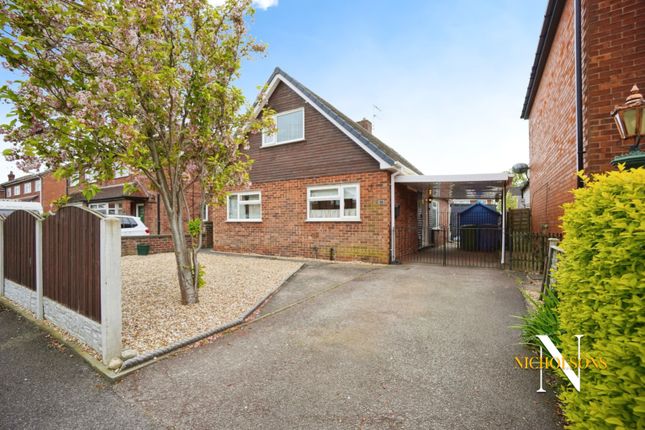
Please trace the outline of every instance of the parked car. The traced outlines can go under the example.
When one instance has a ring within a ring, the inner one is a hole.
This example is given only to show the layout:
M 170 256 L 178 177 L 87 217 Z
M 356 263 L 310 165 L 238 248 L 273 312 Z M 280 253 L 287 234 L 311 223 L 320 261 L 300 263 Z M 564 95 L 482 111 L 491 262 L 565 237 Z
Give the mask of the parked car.
M 111 215 L 111 217 L 114 217 L 120 220 L 121 224 L 121 237 L 132 236 L 142 236 L 149 235 L 150 231 L 148 227 L 141 221 L 139 217 L 134 216 L 118 215 Z

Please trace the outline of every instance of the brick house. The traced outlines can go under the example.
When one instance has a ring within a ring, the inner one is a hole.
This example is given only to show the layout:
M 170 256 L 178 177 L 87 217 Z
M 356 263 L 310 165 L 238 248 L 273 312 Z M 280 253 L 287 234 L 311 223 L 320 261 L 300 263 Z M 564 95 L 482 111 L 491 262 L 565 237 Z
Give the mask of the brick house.
M 549 0 L 521 116 L 529 121 L 531 218 L 533 231 L 560 232 L 561 204 L 572 200 L 571 190 L 578 186 L 577 170 L 593 173 L 611 169 L 610 161 L 616 156 L 627 152 L 627 145 L 623 144 L 609 114 L 615 105 L 622 104 L 634 83 L 645 86 L 645 71 L 642 60 L 645 49 L 645 2 L 641 0 Z
M 257 108 L 257 115 L 265 105 L 276 111 L 277 134 L 258 133 L 250 135 L 248 153 L 254 161 L 250 171 L 251 182 L 248 186 L 230 190 L 226 206 L 212 208 L 213 234 L 213 249 L 220 251 L 387 263 L 394 259 L 416 252 L 422 247 L 435 245 L 431 232 L 433 222 L 438 224 L 438 214 L 448 211 L 448 198 L 430 200 L 429 177 L 425 176 L 407 160 L 373 135 L 370 121 L 365 119 L 355 122 L 282 70 L 277 68 L 268 80 L 268 92 Z M 408 184 L 397 182 L 405 178 L 412 182 Z M 450 185 L 440 184 L 444 189 L 451 189 Z
M 28 175 L 16 178 L 13 172 L 9 172 L 8 180 L 0 185 L 0 192 L 4 199 L 8 199 L 27 202 L 40 203 L 43 211 L 47 212 L 53 208 L 53 202 L 66 193 L 66 181 L 55 179 L 51 171 Z
M 116 172 L 114 179 L 100 184 L 100 190 L 90 201 L 86 200 L 80 191 L 78 180 L 72 180 L 68 181 L 67 193 L 70 197 L 70 204 L 81 204 L 107 215 L 130 215 L 139 217 L 148 228 L 153 235 L 168 235 L 170 232 L 168 220 L 163 203 L 156 192 L 152 188 L 144 176 L 132 174 L 128 169 L 122 169 Z M 188 191 L 187 198 L 190 209 L 190 216 L 195 217 L 199 207 L 199 191 L 197 186 L 192 186 Z M 126 184 L 134 184 L 137 188 L 136 192 L 129 194 L 123 191 Z M 202 216 L 206 220 L 208 216 L 208 212 Z

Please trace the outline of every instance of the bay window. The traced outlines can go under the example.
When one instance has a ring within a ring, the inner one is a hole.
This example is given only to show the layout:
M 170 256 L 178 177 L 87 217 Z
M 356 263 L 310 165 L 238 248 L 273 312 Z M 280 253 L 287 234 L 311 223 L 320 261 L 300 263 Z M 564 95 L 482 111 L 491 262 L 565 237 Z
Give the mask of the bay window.
M 307 191 L 307 221 L 360 221 L 360 193 L 358 184 L 341 184 L 343 185 L 323 186 L 309 187 Z
M 304 139 L 304 108 L 299 108 L 294 110 L 279 113 L 274 116 L 275 125 L 276 129 L 275 133 L 271 134 L 264 132 L 262 136 L 262 146 L 270 146 L 293 142 L 299 141 Z
M 228 196 L 227 201 L 227 221 L 246 222 L 259 222 L 262 220 L 261 213 L 261 192 L 243 192 L 241 193 L 233 193 Z

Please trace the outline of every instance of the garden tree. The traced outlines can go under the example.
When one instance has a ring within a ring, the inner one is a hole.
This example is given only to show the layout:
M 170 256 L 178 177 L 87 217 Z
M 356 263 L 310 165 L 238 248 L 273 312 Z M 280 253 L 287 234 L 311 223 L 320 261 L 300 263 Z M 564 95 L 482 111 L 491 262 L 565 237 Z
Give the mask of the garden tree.
M 256 119 L 234 81 L 239 75 L 241 61 L 265 49 L 248 34 L 245 20 L 253 13 L 250 0 L 229 0 L 216 8 L 204 0 L 2 0 L 0 51 L 5 67 L 25 78 L 2 87 L 0 97 L 12 104 L 11 121 L 2 126 L 3 138 L 14 146 L 4 154 L 11 160 L 19 160 L 22 170 L 36 169 L 43 165 L 55 170 L 58 177 L 71 177 L 80 173 L 85 196 L 90 199 L 99 189 L 84 181 L 82 173 L 89 171 L 98 183 L 113 178 L 116 170 L 125 167 L 147 178 L 159 194 L 167 214 L 175 252 L 182 303 L 196 303 L 201 276 L 197 256 L 201 243 L 201 213 L 189 213 L 185 190 L 192 185 L 199 186 L 202 212 L 208 202 L 222 201 L 227 187 L 247 182 L 250 162 L 244 151 L 248 144 L 248 134 L 270 126 L 269 119 Z M 192 239 L 187 241 L 184 220 L 191 219 L 188 230 Z

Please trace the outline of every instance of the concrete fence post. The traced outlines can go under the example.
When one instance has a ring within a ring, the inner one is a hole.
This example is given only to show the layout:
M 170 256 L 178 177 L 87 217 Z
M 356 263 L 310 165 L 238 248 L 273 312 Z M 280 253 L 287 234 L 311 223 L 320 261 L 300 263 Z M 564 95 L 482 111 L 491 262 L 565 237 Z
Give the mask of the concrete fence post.
M 5 285 L 4 262 L 4 217 L 0 216 L 0 296 L 5 296 Z
M 121 352 L 122 330 L 121 295 L 121 240 L 120 221 L 115 218 L 106 218 L 101 220 L 100 233 L 100 281 L 102 352 L 103 363 L 108 364 L 111 359 L 119 356 Z
M 44 301 L 43 278 L 43 219 L 36 219 L 35 224 L 35 254 L 36 276 L 36 315 L 37 319 L 44 319 Z

